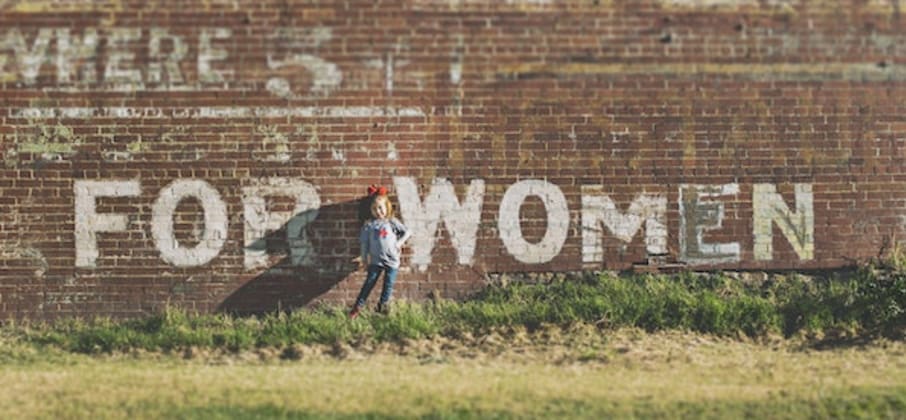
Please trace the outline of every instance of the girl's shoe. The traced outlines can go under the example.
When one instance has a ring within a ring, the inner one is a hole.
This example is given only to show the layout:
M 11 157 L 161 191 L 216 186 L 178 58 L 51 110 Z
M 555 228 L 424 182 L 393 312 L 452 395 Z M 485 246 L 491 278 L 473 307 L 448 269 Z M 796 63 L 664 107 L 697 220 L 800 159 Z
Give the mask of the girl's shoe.
M 377 308 L 377 312 L 384 315 L 389 315 L 390 313 L 390 304 L 388 303 L 378 303 Z
M 355 319 L 359 314 L 361 310 L 361 307 L 357 306 L 354 306 L 348 315 L 350 319 Z

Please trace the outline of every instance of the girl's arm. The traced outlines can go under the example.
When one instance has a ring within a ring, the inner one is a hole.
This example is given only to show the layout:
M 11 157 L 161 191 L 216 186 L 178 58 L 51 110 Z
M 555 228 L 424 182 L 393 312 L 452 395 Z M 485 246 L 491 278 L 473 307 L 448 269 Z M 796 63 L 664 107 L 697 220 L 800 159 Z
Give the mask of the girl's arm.
M 360 233 L 360 261 L 363 266 L 368 266 L 369 237 L 366 226 L 363 226 Z
M 411 236 L 411 232 L 407 230 L 405 230 L 403 235 L 398 241 L 399 246 L 402 247 L 405 243 Z
M 405 243 L 412 235 L 410 230 L 406 228 L 407 227 L 397 220 L 394 219 L 395 227 L 401 234 L 397 240 L 397 244 L 401 249 Z

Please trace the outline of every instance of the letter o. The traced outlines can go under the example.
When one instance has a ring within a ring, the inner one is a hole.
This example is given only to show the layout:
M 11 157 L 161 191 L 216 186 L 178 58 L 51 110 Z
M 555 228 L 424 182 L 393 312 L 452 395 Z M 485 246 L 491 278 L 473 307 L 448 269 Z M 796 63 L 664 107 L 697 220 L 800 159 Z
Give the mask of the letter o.
M 570 217 L 566 199 L 558 186 L 542 180 L 523 180 L 512 185 L 503 196 L 500 206 L 498 218 L 498 228 L 501 239 L 508 252 L 521 262 L 531 264 L 545 263 L 551 260 L 559 254 L 567 238 Z M 531 195 L 539 197 L 544 204 L 547 214 L 547 230 L 542 240 L 534 244 L 524 240 L 519 219 L 519 211 L 526 198 Z
M 153 205 L 151 225 L 152 235 L 155 245 L 160 252 L 162 259 L 176 266 L 187 267 L 202 265 L 210 261 L 219 254 L 225 244 L 228 225 L 228 220 L 226 206 L 217 190 L 203 180 L 193 179 L 177 180 L 161 190 L 160 195 Z M 178 204 L 187 197 L 196 197 L 200 202 L 204 212 L 204 232 L 200 241 L 197 246 L 191 249 L 180 247 L 174 236 L 174 228 L 173 217 Z

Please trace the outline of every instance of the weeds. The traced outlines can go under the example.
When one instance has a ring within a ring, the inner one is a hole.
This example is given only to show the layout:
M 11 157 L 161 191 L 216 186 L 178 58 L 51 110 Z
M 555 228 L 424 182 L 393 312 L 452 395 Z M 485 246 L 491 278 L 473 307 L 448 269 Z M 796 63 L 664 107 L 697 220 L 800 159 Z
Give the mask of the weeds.
M 683 273 L 675 276 L 619 276 L 589 273 L 543 284 L 512 284 L 505 286 L 490 286 L 467 302 L 438 301 L 423 304 L 400 302 L 389 316 L 367 312 L 352 322 L 339 306 L 244 317 L 221 314 L 192 314 L 172 308 L 146 318 L 120 321 L 103 318 L 89 320 L 69 319 L 49 325 L 8 325 L 2 330 L 6 341 L 53 347 L 76 353 L 102 353 L 140 349 L 165 352 L 192 347 L 213 347 L 236 352 L 264 346 L 279 347 L 294 344 L 335 344 L 360 340 L 393 341 L 486 332 L 502 328 L 523 327 L 531 331 L 543 325 L 593 324 L 603 328 L 636 327 L 650 331 L 679 329 L 726 336 L 780 334 L 787 336 L 818 334 L 833 330 L 861 336 L 900 335 L 906 325 L 906 272 L 877 263 L 849 275 L 812 278 L 797 275 L 773 277 L 760 283 L 745 282 L 722 274 Z

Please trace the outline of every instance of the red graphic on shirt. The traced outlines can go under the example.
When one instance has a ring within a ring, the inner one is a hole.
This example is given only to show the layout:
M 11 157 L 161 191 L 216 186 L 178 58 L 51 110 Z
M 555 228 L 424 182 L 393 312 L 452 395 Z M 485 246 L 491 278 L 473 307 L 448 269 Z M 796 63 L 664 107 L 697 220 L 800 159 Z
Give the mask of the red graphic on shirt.
M 379 236 L 382 238 L 386 238 L 387 237 L 389 233 L 387 229 L 385 228 L 381 228 L 379 232 Z

